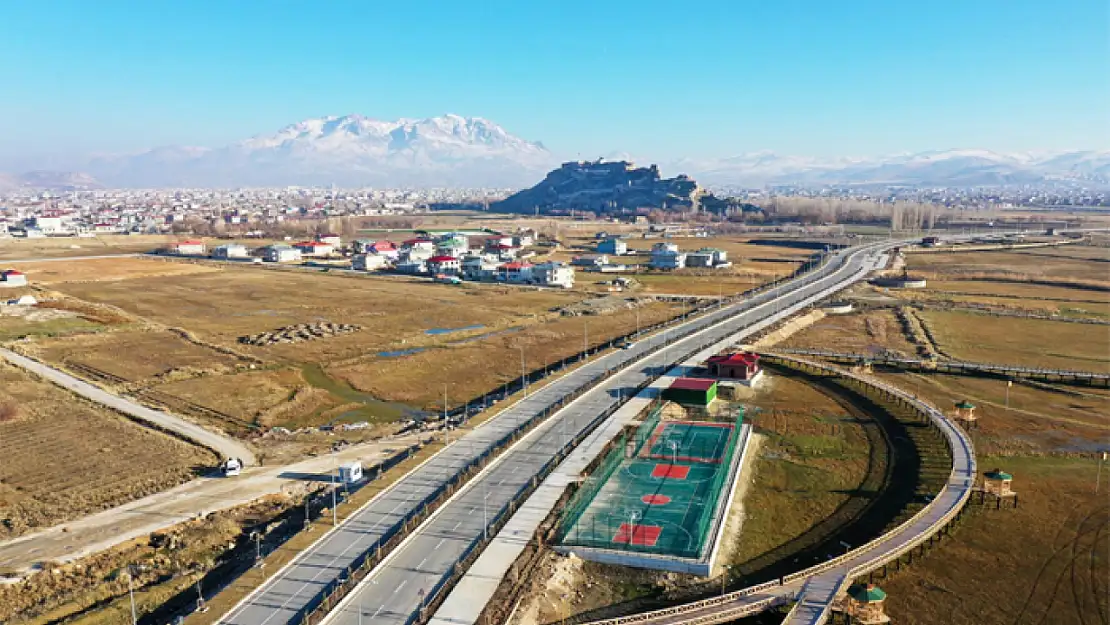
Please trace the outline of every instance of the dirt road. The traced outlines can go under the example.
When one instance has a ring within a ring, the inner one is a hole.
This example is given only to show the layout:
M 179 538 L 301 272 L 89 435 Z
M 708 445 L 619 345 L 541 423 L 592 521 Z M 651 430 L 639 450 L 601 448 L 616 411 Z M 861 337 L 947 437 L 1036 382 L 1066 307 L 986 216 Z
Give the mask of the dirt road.
M 204 447 L 211 449 L 224 458 L 240 458 L 248 467 L 257 464 L 254 455 L 246 445 L 231 437 L 211 431 L 177 416 L 141 405 L 129 399 L 108 392 L 64 372 L 4 348 L 0 348 L 0 357 L 17 366 L 42 377 L 77 394 L 141 421 L 175 433 Z
M 430 436 L 426 433 L 408 435 L 352 446 L 332 455 L 318 457 L 279 467 L 257 467 L 246 469 L 240 476 L 229 478 L 217 477 L 197 479 L 170 490 L 39 532 L 0 543 L 0 567 L 21 570 L 43 561 L 68 562 L 178 523 L 219 510 L 247 503 L 264 496 L 283 492 L 300 493 L 323 482 L 329 482 L 336 463 L 361 460 L 364 466 L 372 465 Z

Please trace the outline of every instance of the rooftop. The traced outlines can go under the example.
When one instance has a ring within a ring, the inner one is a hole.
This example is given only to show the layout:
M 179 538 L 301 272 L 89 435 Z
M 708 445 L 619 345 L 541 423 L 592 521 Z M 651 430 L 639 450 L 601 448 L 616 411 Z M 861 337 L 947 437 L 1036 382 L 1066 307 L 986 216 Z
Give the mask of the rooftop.
M 669 389 L 686 390 L 708 391 L 716 385 L 716 380 L 708 379 L 686 378 L 679 378 L 670 385 Z

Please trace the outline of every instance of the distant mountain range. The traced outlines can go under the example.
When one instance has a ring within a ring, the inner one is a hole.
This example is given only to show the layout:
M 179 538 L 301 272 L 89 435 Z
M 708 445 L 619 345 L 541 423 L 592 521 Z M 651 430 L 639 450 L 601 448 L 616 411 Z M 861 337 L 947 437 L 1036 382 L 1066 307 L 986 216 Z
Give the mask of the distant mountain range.
M 529 187 L 562 161 L 540 143 L 521 139 L 489 120 L 448 114 L 439 117 L 382 121 L 358 115 L 332 116 L 305 120 L 268 135 L 262 135 L 217 148 L 177 146 L 160 147 L 136 154 L 95 157 L 75 168 L 84 173 L 40 172 L 18 175 L 0 175 L 0 190 L 18 188 L 156 187 L 212 187 L 318 185 L 401 187 Z M 879 184 L 953 187 L 1010 184 L 1036 184 L 1060 178 L 1110 185 L 1110 151 L 1011 154 L 972 149 L 911 153 L 873 158 L 816 159 L 761 152 L 716 159 L 632 159 L 622 153 L 608 160 L 633 160 L 644 166 L 655 161 L 666 175 L 687 174 L 705 186 L 824 185 L 834 184 L 857 185 Z
M 97 158 L 84 169 L 112 186 L 179 187 L 276 186 L 299 185 L 460 187 L 495 186 L 515 187 L 531 183 L 557 161 L 542 144 L 520 139 L 489 120 L 449 115 L 417 120 L 380 121 L 357 115 L 335 116 L 306 120 L 286 127 L 271 135 L 261 135 L 216 149 L 193 147 L 163 147 L 134 155 Z

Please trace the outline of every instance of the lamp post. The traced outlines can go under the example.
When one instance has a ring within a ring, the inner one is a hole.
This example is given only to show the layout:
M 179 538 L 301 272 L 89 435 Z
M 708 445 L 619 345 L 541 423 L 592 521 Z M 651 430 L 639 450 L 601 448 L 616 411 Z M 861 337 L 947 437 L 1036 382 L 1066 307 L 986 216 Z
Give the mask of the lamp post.
M 521 362 L 521 380 L 522 390 L 525 398 L 528 396 L 528 391 L 527 386 L 526 375 L 525 360 L 524 349 L 522 345 L 518 346 L 518 348 L 520 350 Z
M 132 625 L 137 625 L 137 612 L 133 589 L 133 580 L 134 574 L 132 565 L 128 564 L 128 588 L 130 603 Z

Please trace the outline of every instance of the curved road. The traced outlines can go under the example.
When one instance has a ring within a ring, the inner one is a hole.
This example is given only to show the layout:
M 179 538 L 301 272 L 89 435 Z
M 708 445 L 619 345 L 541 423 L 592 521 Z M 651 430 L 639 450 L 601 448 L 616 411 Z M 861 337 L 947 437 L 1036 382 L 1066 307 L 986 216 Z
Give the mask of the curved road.
M 454 474 L 535 417 L 557 407 L 578 389 L 612 371 L 618 373 L 551 416 L 478 475 L 393 552 L 354 593 L 364 625 L 406 622 L 450 575 L 459 559 L 483 534 L 496 511 L 507 505 L 565 443 L 637 386 L 655 377 L 668 365 L 705 346 L 712 345 L 762 320 L 785 316 L 785 308 L 855 281 L 886 261 L 875 251 L 885 243 L 832 253 L 821 269 L 742 302 L 707 314 L 620 350 L 598 357 L 500 413 L 404 477 L 292 561 L 220 620 L 227 625 L 267 625 L 297 621 L 361 559 L 396 533 L 402 522 L 425 502 L 434 499 Z M 359 615 L 343 611 L 332 615 L 340 623 L 356 623 Z M 695 333 L 674 341 L 672 337 Z
M 124 414 L 171 432 L 212 450 L 224 458 L 238 457 L 247 465 L 257 464 L 254 454 L 241 442 L 233 438 L 213 432 L 180 417 L 144 406 L 128 399 L 105 391 L 76 377 L 5 348 L 0 348 L 0 357 L 17 366 L 42 377 L 72 392 Z

